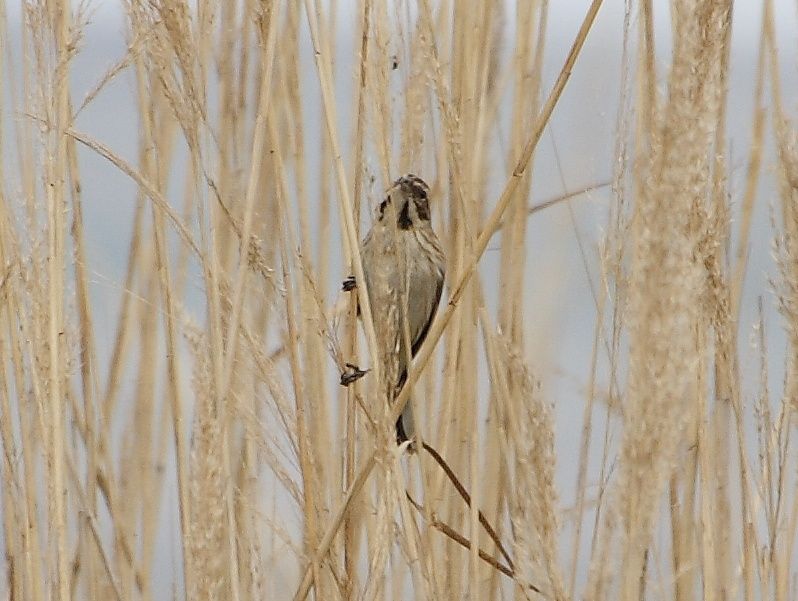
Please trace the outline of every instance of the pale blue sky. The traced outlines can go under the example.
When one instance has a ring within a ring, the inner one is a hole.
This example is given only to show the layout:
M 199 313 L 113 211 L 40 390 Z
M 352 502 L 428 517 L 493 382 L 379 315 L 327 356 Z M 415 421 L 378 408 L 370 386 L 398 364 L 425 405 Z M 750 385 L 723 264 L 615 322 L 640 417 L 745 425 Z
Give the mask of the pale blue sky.
M 564 506 L 572 501 L 583 404 L 589 365 L 595 311 L 567 207 L 562 205 L 530 219 L 527 269 L 528 337 L 530 364 L 544 376 L 544 390 L 557 404 L 558 481 Z M 611 177 L 618 100 L 623 2 L 607 0 L 539 149 L 535 165 L 535 187 L 531 203 L 547 198 L 566 189 L 574 189 Z M 93 153 L 81 149 L 80 159 L 86 216 L 86 232 L 97 333 L 101 344 L 110 344 L 120 296 L 136 191 L 131 181 Z M 777 275 L 771 254 L 773 233 L 769 221 L 770 204 L 775 203 L 774 155 L 770 147 L 765 158 L 751 241 L 750 262 L 741 319 L 741 365 L 754 365 L 756 355 L 747 343 L 753 323 L 757 298 L 764 295 L 770 347 L 772 391 L 780 391 L 785 339 L 774 306 L 768 278 Z M 732 159 L 731 202 L 738 208 L 751 126 L 753 80 L 759 41 L 761 3 L 754 0 L 741 0 L 735 6 L 729 114 L 729 139 Z M 76 105 L 107 69 L 124 54 L 126 35 L 119 4 L 108 0 L 91 4 L 91 18 L 81 50 L 72 64 L 71 81 Z M 75 126 L 96 137 L 135 164 L 138 129 L 137 114 L 133 101 L 134 83 L 129 73 L 119 76 L 79 117 Z M 548 45 L 545 62 L 545 90 L 551 85 L 588 4 L 588 0 L 550 1 Z M 796 117 L 797 3 L 789 0 L 775 1 L 786 108 Z M 572 202 L 576 223 L 588 249 L 587 265 L 590 276 L 597 279 L 598 266 L 595 248 L 603 232 L 609 193 L 605 191 Z M 156 592 L 156 598 L 166 598 L 176 568 L 174 534 L 164 527 L 165 539 L 155 563 L 163 589 Z M 670 32 L 667 22 L 668 1 L 655 1 L 660 73 L 665 74 Z M 19 4 L 8 5 L 12 52 L 19 61 Z M 338 93 L 345 98 L 352 78 L 342 60 Z M 746 368 L 744 390 L 749 396 L 757 389 L 756 369 Z M 498 253 L 488 253 L 482 263 L 485 270 L 494 266 Z M 338 18 L 342 32 L 350 26 L 345 9 Z M 318 119 L 318 105 L 309 102 L 310 119 Z M 164 524 L 178 524 L 174 512 L 164 516 Z M 562 180 L 554 156 L 555 145 L 561 161 Z M 6 110 L 2 120 L 7 127 L 14 115 Z M 540 323 L 534 316 L 550 315 L 552 319 Z M 173 190 L 177 205 L 182 200 L 179 190 Z M 202 320 L 201 303 L 197 302 L 197 319 Z M 167 493 L 166 508 L 176 506 Z M 501 182 L 506 174 L 497 172 L 494 180 Z

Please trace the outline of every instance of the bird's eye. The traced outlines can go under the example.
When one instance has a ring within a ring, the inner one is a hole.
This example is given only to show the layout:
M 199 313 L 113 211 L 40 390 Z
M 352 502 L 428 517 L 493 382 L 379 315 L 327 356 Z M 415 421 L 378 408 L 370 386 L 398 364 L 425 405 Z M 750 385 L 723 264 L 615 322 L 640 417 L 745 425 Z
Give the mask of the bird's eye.
M 419 218 L 423 220 L 430 220 L 430 213 L 429 204 L 426 193 L 415 200 L 416 210 Z
M 417 184 L 416 182 L 412 182 L 408 187 L 407 192 L 411 195 L 419 199 L 423 200 L 427 200 L 427 192 L 426 188 L 422 186 Z

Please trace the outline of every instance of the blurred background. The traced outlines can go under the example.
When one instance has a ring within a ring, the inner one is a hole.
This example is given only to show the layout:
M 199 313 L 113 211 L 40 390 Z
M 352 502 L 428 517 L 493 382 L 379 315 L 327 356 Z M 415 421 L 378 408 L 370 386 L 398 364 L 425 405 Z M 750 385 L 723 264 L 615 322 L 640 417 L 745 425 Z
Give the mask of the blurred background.
M 602 265 L 619 185 L 631 181 L 629 158 L 620 156 L 624 132 L 636 121 L 636 104 L 625 91 L 635 90 L 640 12 L 637 2 L 615 2 L 602 5 L 569 82 L 535 151 L 526 203 L 530 206 L 573 195 L 529 216 L 523 246 L 514 250 L 523 255 L 523 357 L 552 408 L 562 562 L 571 569 L 585 406 L 593 386 L 595 420 L 588 448 L 581 551 L 574 568 L 577 592 L 588 584 L 593 506 L 622 436 L 621 413 L 611 390 L 611 373 L 626 379 L 607 353 L 610 307 L 598 308 L 602 288 L 608 286 Z M 785 394 L 790 348 L 772 281 L 780 276 L 773 243 L 780 235 L 778 151 L 773 129 L 773 89 L 766 84 L 761 101 L 765 131 L 747 244 L 742 248 L 739 233 L 754 133 L 764 2 L 734 3 L 728 71 L 726 158 L 730 237 L 727 251 L 730 264 L 739 252 L 748 257 L 737 320 L 740 397 L 746 408 L 746 451 L 756 456 L 757 425 L 752 406 L 766 385 L 775 411 Z M 130 283 L 127 274 L 138 211 L 148 204 L 137 181 L 94 149 L 78 143 L 84 267 L 93 324 L 94 377 L 103 387 L 109 378 L 125 296 L 140 320 L 149 312 L 160 320 L 164 309 L 147 295 L 143 271 Z M 125 59 L 139 42 L 124 1 L 72 3 L 73 27 L 80 30 L 67 73 L 73 129 L 100 142 L 117 157 L 142 169 L 142 120 L 136 67 Z M 35 257 L 38 241 L 35 226 L 25 241 L 26 210 L 34 187 L 36 200 L 45 198 L 37 170 L 47 164 L 47 122 L 55 113 L 44 115 L 31 68 L 55 64 L 55 54 L 35 56 L 37 15 L 56 13 L 33 2 L 5 5 L 4 63 L 2 121 L 4 211 L 17 220 L 18 248 Z M 298 10 L 296 59 L 305 173 L 303 181 L 312 247 L 302 249 L 313 265 L 319 302 L 330 317 L 348 302 L 338 289 L 349 272 L 336 202 L 336 181 L 310 31 L 303 10 Z M 150 423 L 159 452 L 142 456 L 161 477 L 147 552 L 137 535 L 145 526 L 131 526 L 133 553 L 141 556 L 151 583 L 145 587 L 119 584 L 124 597 L 177 598 L 185 594 L 179 492 L 174 452 L 160 407 L 170 395 L 164 332 L 147 348 L 159 358 L 149 386 L 155 405 Z M 366 144 L 361 166 L 355 167 L 361 3 L 341 1 L 317 4 L 334 48 L 331 72 L 339 138 L 348 176 L 363 170 L 361 226 L 365 232 L 386 186 L 385 171 L 395 178 L 408 166 L 400 133 L 387 143 L 395 151 L 385 162 Z M 274 474 L 253 467 L 255 509 L 264 597 L 282 599 L 293 595 L 305 565 L 300 552 L 304 514 L 291 504 Z M 401 106 L 413 72 L 413 27 L 420 10 L 415 2 L 395 2 L 384 11 L 402 25 L 375 41 L 384 61 L 394 62 L 385 83 L 397 133 L 408 119 L 431 120 L 427 141 L 444 136 L 441 114 L 419 116 Z M 498 94 L 479 176 L 468 175 L 462 185 L 478 182 L 484 218 L 497 201 L 511 171 L 517 124 L 511 78 L 499 76 L 494 84 L 506 91 Z M 130 352 L 119 373 L 106 451 L 124 491 L 125 466 L 136 464 L 140 430 L 129 425 L 139 418 L 141 376 L 138 352 Z M 237 147 L 246 153 L 253 130 L 258 50 L 254 24 L 239 38 L 216 24 L 248 21 L 247 12 L 274 10 L 243 3 L 231 8 L 190 3 L 190 21 L 210 9 L 209 28 L 215 37 L 210 52 L 218 59 L 230 34 L 233 54 L 248 46 L 251 53 L 243 120 Z M 158 185 L 164 198 L 202 241 L 218 218 L 185 204 L 192 193 L 192 152 L 174 124 L 174 134 Z M 551 90 L 590 1 L 543 3 L 546 21 L 540 76 L 542 98 Z M 185 279 L 176 301 L 184 328 L 205 329 L 214 310 L 209 307 L 205 271 L 171 227 L 167 227 L 167 253 L 174 264 L 186 260 Z M 789 0 L 772 3 L 783 110 L 795 118 L 798 4 Z M 674 32 L 672 2 L 652 2 L 658 91 L 666 99 Z M 489 284 L 502 267 L 503 234 L 495 235 L 480 262 L 485 305 L 491 315 L 498 312 L 505 289 Z M 495 61 L 510 66 L 519 42 L 515 3 L 507 2 L 496 24 Z M 438 166 L 419 174 L 444 196 L 452 187 L 438 159 L 422 158 L 440 154 L 437 140 L 417 150 L 413 168 Z M 338 425 L 344 408 L 334 359 L 326 355 L 318 368 L 328 392 L 330 422 Z M 182 369 L 187 442 L 197 446 L 195 391 L 197 366 Z M 244 153 L 225 167 L 209 157 L 206 165 L 216 174 L 228 168 L 240 182 L 222 193 L 243 203 L 251 157 Z M 206 94 L 208 117 L 222 114 L 224 73 L 220 60 L 209 60 Z M 78 312 L 72 242 L 67 242 L 64 304 L 68 316 Z M 112 556 L 124 555 L 119 539 L 111 534 L 116 517 L 99 503 L 97 526 Z M 480 419 L 489 420 L 490 380 L 483 350 L 477 374 Z M 290 165 L 285 194 L 288 215 L 301 224 L 297 165 Z M 268 243 L 269 222 L 278 214 L 255 198 L 253 230 Z M 279 362 L 285 360 L 282 329 L 263 330 L 264 353 Z M 69 520 L 69 561 L 81 555 L 83 525 Z M 443 74 L 454 68 L 449 37 L 438 38 Z M 81 344 L 76 341 L 64 352 L 77 362 L 66 370 L 71 379 L 80 371 Z M 450 223 L 445 196 L 436 210 L 436 230 L 446 232 Z M 0 581 L 0 596 L 15 599 L 9 562 Z M 87 457 L 73 432 L 66 437 L 84 474 Z M 175 348 L 187 365 L 195 339 L 185 334 Z M 26 397 L 9 385 L 9 406 L 14 415 Z M 37 156 L 33 187 L 23 180 L 32 172 L 21 167 L 27 156 Z M 278 282 L 283 268 L 275 251 L 267 263 Z M 237 243 L 220 265 L 223 271 L 236 264 Z M 654 529 L 656 541 L 670 537 L 665 520 Z M 195 206 L 213 202 L 213 187 L 205 188 Z M 762 381 L 761 340 L 767 340 L 766 379 Z M 295 27 L 277 26 L 277 48 Z M 41 488 L 48 482 L 45 453 L 38 471 Z M 25 428 L 13 419 L 13 438 L 20 444 Z M 343 340 L 345 328 L 340 314 L 330 320 Z M 257 294 L 250 289 L 245 304 L 256 314 Z M 540 102 L 530 98 L 526 132 Z M 432 5 L 437 16 L 454 9 L 446 2 Z M 82 583 L 74 598 L 89 598 L 92 589 Z M 83 512 L 72 491 L 70 516 Z M 55 578 L 54 567 L 44 559 L 42 573 Z M 597 322 L 603 328 L 598 352 L 594 351 Z M 732 508 L 738 505 L 739 484 L 732 484 Z M 39 533 L 45 550 L 52 544 L 43 527 Z M 653 587 L 647 598 L 671 598 Z M 0 547 L 8 553 L 9 521 Z M 426 90 L 432 95 L 434 74 L 427 73 Z M 370 363 L 361 337 L 361 365 Z M 7 517 L 14 494 L 2 498 Z M 21 146 L 43 141 L 37 153 Z M 287 367 L 277 377 L 291 386 Z M 264 429 L 278 418 L 261 418 Z M 332 493 L 326 515 L 337 505 Z M 497 596 L 512 598 L 512 586 Z M 281 325 L 283 316 L 263 317 Z M 490 444 L 490 435 L 482 431 L 482 444 Z M 299 261 L 293 277 L 303 279 Z M 400 598 L 404 582 L 392 589 Z M 141 10 L 157 12 L 158 2 Z M 595 384 L 590 382 L 595 352 Z M 727 598 L 747 598 L 738 590 Z M 45 525 L 49 512 L 39 505 Z

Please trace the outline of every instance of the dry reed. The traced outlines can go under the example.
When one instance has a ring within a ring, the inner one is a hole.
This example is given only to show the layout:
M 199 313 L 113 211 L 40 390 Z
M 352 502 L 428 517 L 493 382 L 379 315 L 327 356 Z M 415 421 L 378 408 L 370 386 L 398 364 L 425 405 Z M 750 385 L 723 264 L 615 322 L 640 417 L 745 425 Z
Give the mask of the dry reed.
M 619 82 L 618 117 L 598 181 L 612 171 L 610 192 L 595 184 L 535 204 L 548 149 L 541 140 L 584 62 L 617 60 L 589 43 L 602 1 L 583 2 L 568 41 L 551 44 L 555 24 L 547 0 L 511 3 L 333 1 L 119 2 L 127 38 L 121 56 L 76 94 L 76 60 L 91 52 L 91 7 L 49 0 L 23 2 L 19 19 L 0 12 L 3 95 L 0 129 L 0 464 L 3 566 L 0 595 L 10 599 L 306 599 L 675 599 L 795 599 L 798 515 L 792 429 L 798 393 L 798 137 L 783 90 L 773 0 L 764 1 L 751 115 L 730 115 L 732 0 L 673 0 L 670 24 L 659 23 L 652 0 L 628 1 L 616 37 L 623 37 Z M 364 281 L 358 242 L 386 185 L 403 172 L 419 173 L 432 187 L 433 221 L 448 255 L 445 301 L 395 405 L 385 405 L 375 341 L 382 313 L 361 290 L 345 299 L 338 284 L 349 273 Z M 529 341 L 530 322 L 558 324 L 568 300 L 531 308 L 529 289 L 567 290 L 567 278 L 534 254 L 537 220 L 562 203 L 575 221 L 584 193 L 604 199 L 603 239 L 595 246 L 573 227 L 589 283 L 592 335 L 580 335 L 581 359 L 558 365 L 563 340 Z M 92 242 L 103 229 L 91 209 L 98 179 L 124 177 L 132 189 L 104 202 L 133 207 L 110 312 L 102 305 L 103 261 Z M 98 103 L 122 83 L 134 96 L 115 118 L 136 121 L 135 147 L 116 147 L 86 121 Z M 756 217 L 769 205 L 761 183 L 771 181 L 777 195 L 771 209 L 772 287 L 751 292 L 750 249 L 763 234 Z M 415 454 L 394 445 L 390 427 L 412 391 L 425 444 Z M 751 132 L 741 190 L 734 185 L 730 121 L 745 120 Z M 561 375 L 552 365 L 579 378 L 576 413 L 563 409 Z M 784 340 L 783 383 L 772 382 L 774 338 Z M 348 362 L 370 370 L 348 388 L 336 384 Z M 671 31 L 673 49 L 663 54 L 656 31 Z M 567 191 L 585 184 L 562 180 Z

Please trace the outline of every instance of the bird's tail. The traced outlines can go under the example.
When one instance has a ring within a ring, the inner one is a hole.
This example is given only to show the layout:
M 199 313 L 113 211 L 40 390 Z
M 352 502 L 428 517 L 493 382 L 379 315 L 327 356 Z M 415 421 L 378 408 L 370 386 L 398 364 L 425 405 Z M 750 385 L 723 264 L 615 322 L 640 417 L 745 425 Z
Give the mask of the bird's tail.
M 400 445 L 405 442 L 412 439 L 414 435 L 414 424 L 412 408 L 412 399 L 409 399 L 402 413 L 397 420 L 396 425 L 396 434 L 397 444 Z

